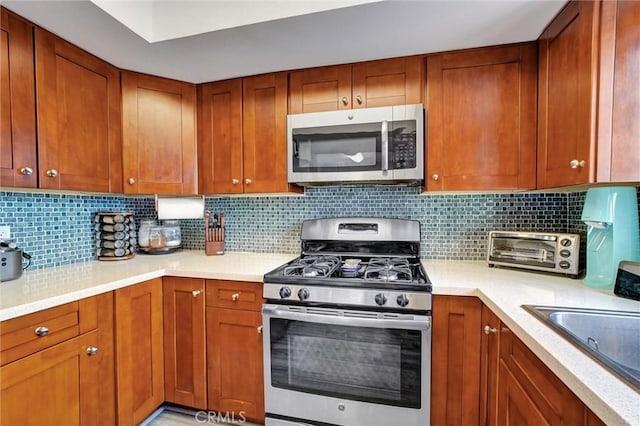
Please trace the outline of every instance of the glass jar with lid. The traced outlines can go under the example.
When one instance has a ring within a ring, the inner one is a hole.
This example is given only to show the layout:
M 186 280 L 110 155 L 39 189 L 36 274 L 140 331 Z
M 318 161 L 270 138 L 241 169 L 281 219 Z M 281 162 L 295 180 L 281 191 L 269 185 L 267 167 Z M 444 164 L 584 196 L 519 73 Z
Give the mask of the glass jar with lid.
M 150 226 L 149 229 L 149 249 L 161 249 L 166 247 L 166 239 L 164 231 L 164 227 L 160 226 Z
M 149 229 L 154 226 L 156 226 L 156 221 L 152 219 L 144 219 L 140 221 L 138 233 L 138 245 L 145 248 L 149 247 Z
M 181 244 L 181 233 L 180 222 L 177 220 L 164 220 L 163 225 L 166 243 L 166 247 L 179 247 Z

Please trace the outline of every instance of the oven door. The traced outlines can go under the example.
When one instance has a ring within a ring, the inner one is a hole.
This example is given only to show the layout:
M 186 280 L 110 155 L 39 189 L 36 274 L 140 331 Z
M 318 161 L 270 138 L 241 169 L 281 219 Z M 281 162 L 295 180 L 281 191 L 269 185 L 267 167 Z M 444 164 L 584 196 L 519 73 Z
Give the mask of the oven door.
M 265 384 L 265 407 L 268 414 L 339 425 L 429 425 L 431 328 L 431 316 L 425 315 L 384 313 L 366 311 L 267 304 L 263 306 Z

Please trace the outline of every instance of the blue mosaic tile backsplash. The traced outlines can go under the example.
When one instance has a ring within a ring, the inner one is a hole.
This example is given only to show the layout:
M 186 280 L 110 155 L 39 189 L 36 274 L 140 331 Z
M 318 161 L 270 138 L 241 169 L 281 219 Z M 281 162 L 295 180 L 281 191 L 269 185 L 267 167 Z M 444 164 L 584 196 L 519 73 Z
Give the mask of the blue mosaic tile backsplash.
M 237 251 L 298 253 L 300 249 L 299 233 L 302 220 L 325 217 L 366 216 L 416 219 L 421 223 L 421 257 L 430 259 L 481 260 L 485 257 L 487 232 L 494 229 L 534 230 L 571 232 L 585 230 L 580 218 L 585 193 L 528 193 L 447 195 L 439 194 L 420 195 L 420 188 L 403 186 L 367 185 L 306 187 L 304 196 L 218 197 L 206 197 L 206 208 L 214 212 L 224 212 L 226 220 L 226 251 Z M 40 268 L 90 260 L 94 260 L 92 226 L 93 215 L 99 211 L 135 211 L 137 220 L 155 217 L 154 197 L 138 197 L 17 192 L 0 192 L 0 225 L 10 225 L 12 236 L 22 248 L 33 255 L 33 267 Z M 181 220 L 183 246 L 187 249 L 203 250 L 204 242 L 203 234 L 204 220 Z

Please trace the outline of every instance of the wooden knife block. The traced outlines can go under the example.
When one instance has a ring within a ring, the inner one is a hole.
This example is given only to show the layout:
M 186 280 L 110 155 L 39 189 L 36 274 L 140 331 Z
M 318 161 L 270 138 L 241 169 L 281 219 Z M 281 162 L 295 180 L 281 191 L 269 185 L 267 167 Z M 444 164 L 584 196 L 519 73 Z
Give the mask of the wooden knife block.
M 205 254 L 209 256 L 212 255 L 223 255 L 224 253 L 225 245 L 224 240 L 220 241 L 205 241 Z

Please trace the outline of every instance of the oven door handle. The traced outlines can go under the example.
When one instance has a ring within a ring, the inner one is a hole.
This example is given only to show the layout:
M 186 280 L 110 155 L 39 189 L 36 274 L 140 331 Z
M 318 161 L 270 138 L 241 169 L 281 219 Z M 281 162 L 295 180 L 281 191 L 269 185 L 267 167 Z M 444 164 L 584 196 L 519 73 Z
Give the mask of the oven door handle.
M 404 329 L 417 330 L 428 330 L 431 326 L 431 316 L 425 315 L 416 315 L 410 316 L 410 319 L 373 318 L 351 316 L 337 315 L 331 309 L 327 309 L 327 314 L 323 314 L 320 309 L 314 309 L 314 313 L 304 312 L 297 312 L 280 309 L 275 305 L 264 305 L 262 311 L 266 321 L 271 317 L 275 318 L 337 325 L 382 328 Z

